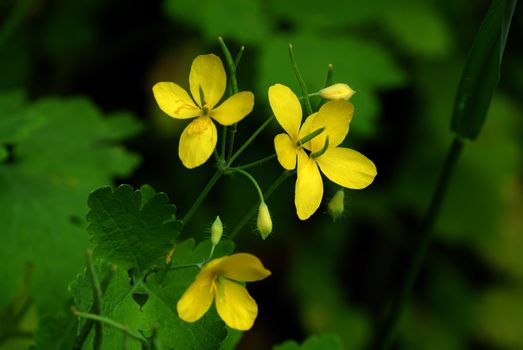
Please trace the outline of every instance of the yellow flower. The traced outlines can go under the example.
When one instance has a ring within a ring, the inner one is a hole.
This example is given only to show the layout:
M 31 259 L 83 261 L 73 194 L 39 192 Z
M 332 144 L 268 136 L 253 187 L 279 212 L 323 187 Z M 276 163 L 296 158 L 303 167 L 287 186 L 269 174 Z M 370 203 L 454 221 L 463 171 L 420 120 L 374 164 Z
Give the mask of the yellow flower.
M 208 311 L 214 299 L 218 314 L 229 327 L 239 330 L 247 330 L 251 328 L 258 313 L 258 306 L 241 282 L 259 281 L 269 276 L 271 272 L 265 268 L 257 257 L 246 253 L 239 253 L 212 260 L 204 265 L 194 281 L 185 292 L 177 303 L 177 309 L 179 317 L 186 322 L 196 322 Z
M 191 169 L 201 165 L 210 157 L 217 143 L 217 130 L 211 118 L 223 125 L 230 125 L 239 121 L 252 111 L 254 103 L 254 95 L 249 91 L 240 92 L 230 97 L 218 106 L 217 105 L 224 94 L 226 87 L 226 75 L 221 59 L 214 54 L 196 56 L 192 64 L 189 76 L 189 84 L 192 97 L 180 86 L 172 82 L 160 82 L 154 85 L 153 90 L 154 96 L 161 110 L 171 117 L 178 119 L 196 118 L 185 129 L 182 133 L 179 144 L 179 156 L 184 166 Z
M 337 147 L 344 139 L 348 132 L 354 109 L 353 105 L 345 100 L 330 101 L 324 104 L 317 113 L 312 113 L 301 126 L 302 116 L 301 104 L 295 94 L 286 86 L 277 83 L 269 88 L 269 101 L 275 117 L 286 132 L 275 136 L 274 143 L 277 157 L 282 167 L 288 170 L 295 170 L 297 162 L 297 179 L 295 187 L 295 204 L 298 217 L 302 220 L 309 218 L 318 208 L 321 202 L 323 194 L 323 183 L 319 168 L 327 178 L 343 187 L 354 189 L 361 189 L 367 187 L 373 180 L 377 172 L 374 163 L 360 153 L 348 148 Z M 303 145 L 299 143 L 304 137 L 323 128 L 323 132 Z

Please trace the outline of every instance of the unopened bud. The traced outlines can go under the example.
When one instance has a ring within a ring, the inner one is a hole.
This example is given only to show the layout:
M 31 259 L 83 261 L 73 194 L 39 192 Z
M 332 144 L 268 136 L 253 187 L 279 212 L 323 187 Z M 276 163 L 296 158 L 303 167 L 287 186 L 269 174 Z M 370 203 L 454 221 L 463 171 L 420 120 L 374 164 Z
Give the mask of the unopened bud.
M 340 188 L 332 198 L 328 204 L 328 210 L 329 214 L 334 221 L 336 220 L 343 214 L 344 210 L 344 190 Z
M 223 232 L 223 225 L 219 216 L 217 216 L 215 220 L 211 226 L 211 242 L 213 246 L 217 245 L 221 239 Z
M 332 100 L 336 100 L 343 99 L 348 100 L 356 93 L 349 85 L 342 83 L 337 83 L 322 89 L 318 92 L 323 99 Z
M 272 231 L 272 221 L 267 205 L 263 202 L 262 202 L 259 207 L 258 215 L 257 220 L 257 228 L 261 235 L 263 239 L 267 239 L 266 238 Z

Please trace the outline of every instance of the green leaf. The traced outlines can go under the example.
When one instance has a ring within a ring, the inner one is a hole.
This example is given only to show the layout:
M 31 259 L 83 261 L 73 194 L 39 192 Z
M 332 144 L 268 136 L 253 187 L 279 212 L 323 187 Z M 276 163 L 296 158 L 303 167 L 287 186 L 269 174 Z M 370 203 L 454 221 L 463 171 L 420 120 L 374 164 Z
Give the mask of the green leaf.
M 341 350 L 342 348 L 341 342 L 338 336 L 334 335 L 322 335 L 318 336 L 312 336 L 306 339 L 306 341 L 301 345 L 294 341 L 290 340 L 283 343 L 279 345 L 274 346 L 272 350 Z
M 0 291 L 0 308 L 5 306 L 22 289 L 25 271 L 31 272 L 31 293 L 41 316 L 61 308 L 67 296 L 66 286 L 83 265 L 88 242 L 83 218 L 87 211 L 86 198 L 91 190 L 109 183 L 114 176 L 126 176 L 138 163 L 137 156 L 130 154 L 119 145 L 120 136 L 124 132 L 112 130 L 111 119 L 104 118 L 100 111 L 89 101 L 79 98 L 46 98 L 33 103 L 22 109 L 16 108 L 0 112 L 0 120 L 12 118 L 11 113 L 28 119 L 32 131 L 24 131 L 24 137 L 15 137 L 16 142 L 13 147 L 12 162 L 0 165 L 0 220 L 2 227 L 2 244 L 0 248 L 0 274 L 2 278 L 2 287 Z M 127 117 L 125 122 L 120 121 L 120 127 L 137 131 L 137 122 Z
M 463 72 L 456 97 L 451 127 L 453 131 L 463 138 L 476 139 L 482 129 L 493 94 L 499 80 L 501 64 L 507 37 L 516 3 L 516 0 L 493 0 L 480 27 L 473 44 Z
M 442 16 L 426 2 L 416 2 L 403 6 L 394 6 L 388 11 L 384 12 L 384 19 L 382 23 L 389 35 L 397 41 L 399 45 L 416 58 L 422 55 L 428 58 L 441 58 L 446 56 L 449 52 L 452 45 L 452 35 Z
M 267 2 L 269 3 L 272 11 L 280 21 L 289 21 L 297 26 L 301 31 L 336 30 L 340 30 L 352 25 L 356 25 L 377 20 L 385 13 L 394 8 L 395 3 L 384 0 L 362 1 L 350 1 L 324 0 L 320 3 L 316 0 L 272 0 Z
M 62 315 L 52 316 L 45 316 L 38 321 L 40 326 L 35 335 L 35 341 L 39 350 L 69 350 L 73 348 L 73 346 L 76 334 L 76 330 L 78 322 L 76 317 L 74 317 L 71 311 L 67 309 Z
M 35 129 L 44 122 L 44 118 L 41 116 L 25 113 L 25 106 L 26 104 L 24 92 L 20 91 L 9 91 L 0 95 L 0 143 L 11 143 L 16 142 L 25 138 Z
M 248 43 L 259 42 L 265 39 L 269 33 L 271 25 L 269 18 L 264 10 L 262 1 L 258 0 L 224 0 L 220 1 L 208 0 L 202 0 L 195 2 L 191 0 L 164 0 L 164 7 L 166 14 L 175 20 L 191 24 L 200 30 L 205 38 L 215 41 L 218 36 L 222 36 L 227 39 L 232 39 L 236 40 L 240 43 Z
M 478 304 L 479 312 L 479 324 L 477 328 L 478 334 L 481 338 L 487 338 L 493 344 L 500 348 L 509 349 L 519 349 L 523 347 L 523 334 L 520 329 L 523 322 L 523 290 L 520 288 L 493 288 L 484 292 Z
M 103 298 L 102 312 L 103 316 L 128 327 L 130 331 L 148 338 L 152 336 L 153 332 L 157 331 L 154 341 L 161 349 L 218 349 L 228 334 L 224 324 L 219 318 L 213 306 L 203 318 L 194 323 L 186 323 L 177 316 L 176 305 L 178 300 L 186 289 L 193 281 L 198 271 L 196 267 L 174 270 L 168 273 L 165 279 L 161 280 L 161 274 L 149 276 L 146 281 L 140 280 L 131 282 L 127 273 L 120 270 L 116 273 Z M 195 242 L 191 239 L 177 245 L 173 258 L 173 266 L 202 262 L 208 256 L 211 246 L 209 241 L 205 241 L 194 248 Z M 85 274 L 80 276 L 72 283 L 70 288 L 76 304 L 81 311 L 88 311 L 92 302 L 92 287 L 89 277 Z M 103 344 L 106 349 L 121 349 L 124 341 L 124 336 L 121 332 L 104 324 Z M 233 244 L 229 242 L 221 242 L 215 250 L 215 258 L 229 253 L 233 250 Z M 132 296 L 138 293 L 147 296 L 146 302 L 141 306 Z M 129 349 L 140 349 L 139 343 L 129 339 Z M 91 348 L 92 333 L 83 348 Z M 104 276 L 105 272 L 99 270 L 98 276 Z
M 87 217 L 89 224 L 88 229 L 94 249 L 94 256 L 113 262 L 126 270 L 134 268 L 141 272 L 160 264 L 172 247 L 176 238 L 181 231 L 182 223 L 175 220 L 175 206 L 168 203 L 168 197 L 163 193 L 152 194 L 152 188 L 146 187 L 144 199 L 140 190 L 134 191 L 130 185 L 121 185 L 113 191 L 110 187 L 105 187 L 97 190 L 89 196 L 89 205 L 91 209 Z

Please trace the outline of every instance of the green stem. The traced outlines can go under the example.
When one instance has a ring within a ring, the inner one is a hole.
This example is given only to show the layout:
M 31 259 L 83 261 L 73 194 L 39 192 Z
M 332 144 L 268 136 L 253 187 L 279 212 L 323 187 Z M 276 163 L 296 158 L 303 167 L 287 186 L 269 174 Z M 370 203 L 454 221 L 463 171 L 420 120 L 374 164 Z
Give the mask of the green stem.
M 73 350 L 78 350 L 82 349 L 83 345 L 93 326 L 94 322 L 93 320 L 87 320 L 82 328 L 78 334 L 73 345 Z M 109 285 L 116 271 L 116 267 L 117 266 L 113 265 L 102 281 L 100 286 L 102 295 L 103 296 Z M 94 304 L 90 308 L 90 313 L 94 313 Z
M 197 268 L 201 268 L 202 264 L 203 263 L 190 263 L 192 264 L 187 264 L 174 266 L 170 268 L 170 271 L 181 269 L 189 268 L 193 268 L 193 267 Z
M 223 174 L 223 171 L 219 168 L 214 174 L 200 194 L 194 202 L 192 206 L 182 219 L 182 222 L 184 226 L 188 223 L 205 198 L 216 183 Z
M 248 139 L 230 158 L 228 162 L 227 166 L 230 166 L 232 163 L 245 149 L 258 135 L 262 131 L 263 131 L 265 127 L 267 127 L 274 118 L 274 115 L 271 115 Z
M 292 44 L 289 44 L 289 54 L 291 62 L 292 65 L 296 76 L 300 85 L 302 92 L 302 94 L 305 100 L 305 104 L 306 110 L 308 115 L 311 115 L 313 112 L 309 97 L 309 96 L 305 82 L 301 74 L 297 64 L 294 57 Z
M 233 168 L 228 168 L 228 170 L 232 172 L 236 172 L 241 174 L 248 178 L 252 183 L 256 189 L 259 197 L 260 198 L 260 202 L 264 202 L 264 197 L 260 187 L 256 180 L 252 175 L 245 171 L 239 168 Z
M 92 251 L 89 249 L 86 255 L 87 265 L 88 274 L 92 284 L 93 288 L 93 300 L 92 311 L 94 314 L 101 315 L 102 299 L 102 292 L 101 287 L 94 265 L 92 258 Z M 103 340 L 103 329 L 101 323 L 95 323 L 95 333 L 93 343 L 93 349 L 97 350 L 101 349 L 102 344 Z
M 149 342 L 141 336 L 130 331 L 127 326 L 121 324 L 114 321 L 110 319 L 99 315 L 83 312 L 76 310 L 72 310 L 75 316 L 87 319 L 106 324 L 112 327 L 121 331 L 126 335 L 133 339 L 137 340 L 142 344 L 142 348 L 146 349 L 150 349 Z
M 221 145 L 221 149 L 220 153 L 221 155 L 221 159 L 224 159 L 225 161 L 226 153 L 225 155 L 226 149 L 226 144 L 228 127 L 223 125 L 222 130 Z
M 240 231 L 250 219 L 254 216 L 257 211 L 259 207 L 259 203 L 251 208 L 248 212 L 233 229 L 228 238 L 232 240 Z M 295 173 L 295 171 L 284 171 L 273 183 L 269 188 L 263 195 L 265 199 L 268 199 L 277 188 L 289 177 Z
M 236 73 L 236 66 L 229 49 L 228 48 L 224 41 L 221 35 L 218 39 L 226 61 L 230 75 L 230 80 L 232 88 L 232 92 L 234 96 L 238 91 L 238 87 Z
M 262 164 L 275 158 L 276 156 L 276 154 L 271 154 L 273 155 L 268 156 L 253 162 L 240 166 L 236 167 L 236 169 L 246 169 Z
M 400 291 L 398 295 L 393 302 L 390 312 L 379 335 L 377 349 L 385 350 L 390 348 L 394 340 L 398 321 L 401 315 L 402 311 L 410 296 L 414 284 L 425 260 L 426 255 L 432 239 L 432 234 L 434 225 L 438 217 L 451 177 L 464 146 L 464 141 L 457 137 L 455 137 L 449 150 L 446 160 L 442 169 L 428 209 L 422 221 L 419 231 L 420 239 L 418 243 L 413 257 Z

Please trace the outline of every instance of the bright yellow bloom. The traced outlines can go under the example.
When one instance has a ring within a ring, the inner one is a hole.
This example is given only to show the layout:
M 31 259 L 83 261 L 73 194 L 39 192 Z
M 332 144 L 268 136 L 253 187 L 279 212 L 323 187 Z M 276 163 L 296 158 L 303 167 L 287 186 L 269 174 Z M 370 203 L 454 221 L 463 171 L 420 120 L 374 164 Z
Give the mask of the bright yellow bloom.
M 179 317 L 186 322 L 196 322 L 208 311 L 214 299 L 218 314 L 229 327 L 239 330 L 247 330 L 251 328 L 258 313 L 258 306 L 241 282 L 250 282 L 262 280 L 272 273 L 265 268 L 257 257 L 246 253 L 239 253 L 212 260 L 204 265 L 194 281 L 185 292 L 177 303 L 177 309 Z
M 318 208 L 321 202 L 323 194 L 323 183 L 319 168 L 327 178 L 343 187 L 354 189 L 361 189 L 367 187 L 373 180 L 377 172 L 374 163 L 360 153 L 351 149 L 338 147 L 347 135 L 354 110 L 353 104 L 345 100 L 329 101 L 322 106 L 319 111 L 310 115 L 301 126 L 302 112 L 300 103 L 295 94 L 286 86 L 279 84 L 275 84 L 269 88 L 269 101 L 275 117 L 286 132 L 275 136 L 274 143 L 278 160 L 283 167 L 288 170 L 295 170 L 297 162 L 297 179 L 295 187 L 295 203 L 298 217 L 302 220 L 309 218 Z M 323 127 L 323 132 L 301 146 L 299 140 Z
M 186 168 L 194 168 L 206 162 L 215 148 L 217 141 L 217 130 L 211 118 L 223 125 L 230 125 L 238 122 L 252 111 L 254 103 L 254 95 L 249 91 L 240 92 L 230 97 L 217 106 L 218 103 L 223 96 L 226 88 L 226 75 L 221 59 L 214 54 L 196 56 L 192 64 L 189 76 L 189 84 L 192 97 L 180 86 L 171 82 L 160 82 L 154 85 L 153 90 L 154 96 L 161 110 L 171 117 L 178 119 L 196 118 L 185 129 L 182 133 L 179 144 L 179 157 Z

